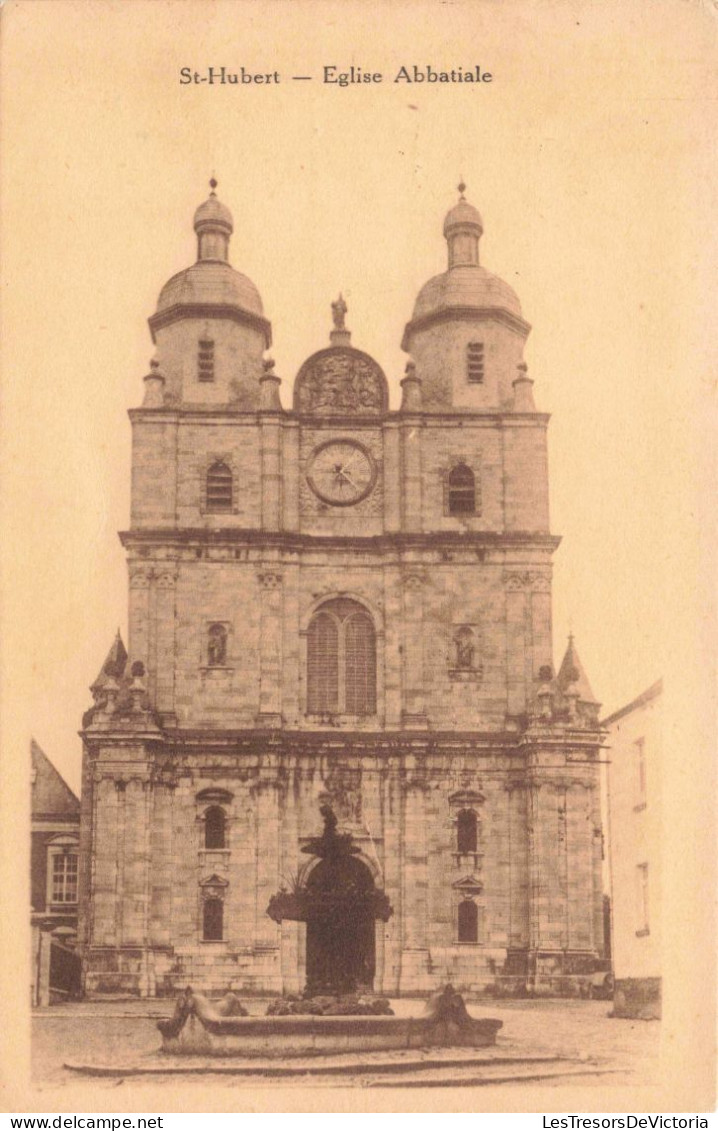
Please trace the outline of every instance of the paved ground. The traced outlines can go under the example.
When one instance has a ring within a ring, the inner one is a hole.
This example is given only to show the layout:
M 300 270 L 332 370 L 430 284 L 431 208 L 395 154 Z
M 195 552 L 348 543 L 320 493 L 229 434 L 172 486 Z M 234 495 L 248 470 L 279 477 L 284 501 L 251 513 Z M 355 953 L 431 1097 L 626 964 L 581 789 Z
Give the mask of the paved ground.
M 482 1064 L 466 1050 L 430 1050 L 392 1055 L 426 1062 L 415 1081 L 436 1087 L 446 1084 L 518 1083 L 541 1073 L 547 1086 L 567 1083 L 566 1072 L 583 1084 L 646 1084 L 655 1083 L 660 1023 L 609 1018 L 610 1002 L 563 1001 L 481 1002 L 468 1003 L 472 1014 L 500 1017 L 504 1023 L 495 1050 L 480 1050 Z M 63 1067 L 65 1061 L 126 1066 L 142 1064 L 154 1067 L 163 1063 L 157 1054 L 161 1041 L 156 1025 L 157 1018 L 171 1014 L 171 1002 L 114 1002 L 70 1004 L 37 1011 L 33 1016 L 33 1078 L 38 1085 L 54 1088 L 78 1082 L 78 1077 Z M 346 1070 L 339 1076 L 312 1079 L 313 1085 L 406 1086 L 412 1083 L 412 1073 L 391 1074 L 381 1070 L 379 1055 L 347 1054 L 335 1061 Z M 205 1088 L 215 1080 L 223 1087 L 244 1087 L 256 1085 L 258 1077 L 216 1075 L 202 1077 Z M 392 1003 L 398 1016 L 421 1012 L 423 1002 L 404 999 Z M 300 1076 L 273 1080 L 273 1086 L 291 1087 L 304 1082 Z M 564 1063 L 539 1065 L 528 1057 L 567 1057 Z M 252 1014 L 263 1014 L 267 1002 L 246 1001 Z M 117 1079 L 92 1081 L 98 1087 L 116 1087 Z M 178 1077 L 153 1077 L 158 1084 Z M 452 1065 L 441 1066 L 442 1057 L 452 1059 Z M 457 1063 L 467 1054 L 467 1064 Z

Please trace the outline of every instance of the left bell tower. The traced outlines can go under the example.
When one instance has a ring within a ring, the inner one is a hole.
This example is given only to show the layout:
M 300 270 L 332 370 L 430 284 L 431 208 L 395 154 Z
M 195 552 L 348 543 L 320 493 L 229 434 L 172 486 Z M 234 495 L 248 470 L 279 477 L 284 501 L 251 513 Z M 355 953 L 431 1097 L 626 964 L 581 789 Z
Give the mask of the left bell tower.
M 174 276 L 161 289 L 155 313 L 148 320 L 164 382 L 160 400 L 155 389 L 148 407 L 194 408 L 225 407 L 234 411 L 253 411 L 259 407 L 259 379 L 262 373 L 262 354 L 271 344 L 271 326 L 264 316 L 261 296 L 250 279 L 232 267 L 229 261 L 229 246 L 234 227 L 232 213 L 216 196 L 217 182 L 212 178 L 210 195 L 197 209 L 194 216 L 194 228 L 197 238 L 197 261 Z

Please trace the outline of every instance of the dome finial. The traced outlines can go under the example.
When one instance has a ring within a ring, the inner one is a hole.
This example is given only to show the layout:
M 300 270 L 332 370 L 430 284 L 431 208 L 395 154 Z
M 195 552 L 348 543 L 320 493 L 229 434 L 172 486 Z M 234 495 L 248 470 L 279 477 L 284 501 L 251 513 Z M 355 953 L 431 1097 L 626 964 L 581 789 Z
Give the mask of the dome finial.
M 465 197 L 466 185 L 462 177 L 457 187 L 460 195 L 460 199 L 464 201 Z
M 230 210 L 218 200 L 215 190 L 218 183 L 213 174 L 209 182 L 211 192 L 207 199 L 196 210 L 194 218 L 194 228 L 198 237 L 198 260 L 217 260 L 227 262 L 229 240 L 233 230 L 233 220 Z

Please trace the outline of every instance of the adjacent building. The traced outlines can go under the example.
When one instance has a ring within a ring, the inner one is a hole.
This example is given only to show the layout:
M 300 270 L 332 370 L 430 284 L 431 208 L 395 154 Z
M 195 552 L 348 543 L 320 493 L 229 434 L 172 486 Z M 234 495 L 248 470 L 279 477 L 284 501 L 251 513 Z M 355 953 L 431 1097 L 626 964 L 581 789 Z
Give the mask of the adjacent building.
M 32 946 L 31 971 L 31 1000 L 34 1005 L 49 1004 L 51 996 L 65 996 L 80 985 L 76 975 L 78 964 L 73 954 L 67 954 L 76 946 L 78 923 L 78 881 L 80 802 L 34 739 L 31 743 L 31 906 Z
M 389 381 L 378 361 L 353 344 L 341 295 L 332 305 L 330 339 L 301 365 L 288 399 L 270 357 L 271 329 L 256 286 L 228 262 L 234 219 L 213 191 L 196 212 L 197 261 L 165 283 L 148 324 L 156 347 L 141 406 L 132 411 L 132 520 L 122 536 L 129 569 L 129 641 L 116 640 L 92 688 L 93 704 L 83 720 L 81 931 L 87 993 L 169 994 L 188 984 L 211 991 L 296 992 L 335 954 L 358 987 L 392 995 L 425 993 L 448 981 L 468 991 L 579 993 L 593 972 L 603 939 L 598 707 L 571 640 L 557 675 L 552 664 L 551 560 L 560 540 L 549 531 L 546 414 L 537 410 L 522 353 L 530 329 L 513 288 L 479 264 L 482 218 L 463 193 L 444 219 L 447 265 L 421 289 L 402 338 L 408 356 L 399 409 L 389 409 Z M 339 904 L 356 892 L 351 921 L 333 921 L 315 910 L 332 898 L 326 864 L 312 852 L 324 819 L 354 840 L 345 871 L 331 873 Z
M 634 700 L 605 719 L 610 760 L 607 775 L 607 790 L 612 898 L 612 953 L 615 979 L 614 1016 L 659 1018 L 661 1005 L 661 775 L 662 745 L 661 724 L 662 682 L 658 681 Z

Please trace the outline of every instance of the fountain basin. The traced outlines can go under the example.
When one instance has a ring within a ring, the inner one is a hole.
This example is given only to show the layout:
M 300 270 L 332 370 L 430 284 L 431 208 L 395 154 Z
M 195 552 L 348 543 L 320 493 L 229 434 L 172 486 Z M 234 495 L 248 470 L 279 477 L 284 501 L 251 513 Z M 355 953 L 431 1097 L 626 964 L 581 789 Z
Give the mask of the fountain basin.
M 174 1055 L 202 1056 L 273 1057 L 324 1055 L 337 1053 L 439 1047 L 459 1047 L 482 1048 L 495 1044 L 497 1033 L 504 1023 L 497 1019 L 472 1017 L 466 1009 L 462 997 L 448 988 L 430 999 L 423 1015 L 416 1017 L 372 1016 L 317 1016 L 311 1015 L 259 1017 L 224 1015 L 201 995 L 186 991 L 178 1001 L 174 1018 L 157 1024 L 163 1036 L 162 1052 Z

